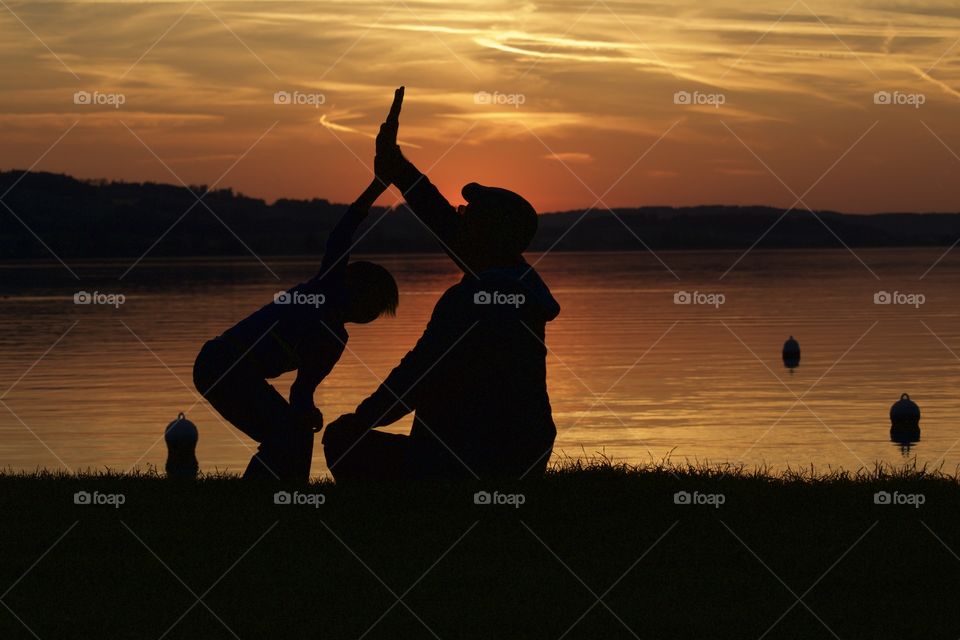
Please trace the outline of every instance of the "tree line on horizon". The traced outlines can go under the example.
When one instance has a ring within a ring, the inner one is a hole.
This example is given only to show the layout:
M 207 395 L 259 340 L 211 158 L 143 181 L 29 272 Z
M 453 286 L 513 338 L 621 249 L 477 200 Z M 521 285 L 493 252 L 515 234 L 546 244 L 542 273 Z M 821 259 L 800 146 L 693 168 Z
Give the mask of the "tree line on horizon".
M 322 253 L 328 233 L 347 206 L 322 199 L 303 200 L 281 199 L 271 203 L 223 189 L 212 190 L 198 201 L 206 186 L 189 187 L 148 182 L 140 183 L 76 179 L 67 175 L 42 172 L 0 171 L 0 194 L 7 193 L 0 209 L 0 259 L 46 259 L 50 255 L 37 236 L 62 258 L 137 258 L 155 243 L 150 256 L 230 256 L 248 253 L 238 237 L 259 255 L 301 255 Z M 827 211 L 794 210 L 783 216 L 783 209 L 763 206 L 706 205 L 691 207 L 667 206 L 568 211 L 541 214 L 539 228 L 530 251 L 624 251 L 645 249 L 639 238 L 651 249 L 746 249 L 762 238 L 756 248 L 819 248 L 842 247 L 838 237 L 852 247 L 951 246 L 960 236 L 960 213 L 913 213 L 845 214 Z M 358 234 L 357 253 L 439 252 L 436 240 L 405 206 L 390 210 L 377 206 Z

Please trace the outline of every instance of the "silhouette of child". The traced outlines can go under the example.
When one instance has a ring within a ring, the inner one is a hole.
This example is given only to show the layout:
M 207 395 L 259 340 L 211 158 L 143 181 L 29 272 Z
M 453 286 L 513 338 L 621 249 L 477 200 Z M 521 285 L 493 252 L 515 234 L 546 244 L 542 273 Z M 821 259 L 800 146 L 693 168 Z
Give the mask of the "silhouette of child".
M 368 323 L 385 314 L 394 315 L 398 302 L 398 286 L 389 272 L 378 264 L 359 261 L 348 264 L 354 234 L 387 184 L 376 177 L 344 214 L 330 234 L 320 269 L 316 277 L 275 296 L 274 301 L 258 310 L 203 346 L 194 365 L 194 382 L 198 390 L 224 418 L 260 444 L 244 474 L 244 478 L 273 478 L 307 482 L 311 463 L 314 433 L 322 427 L 322 413 L 314 406 L 313 393 L 341 357 L 348 338 L 345 323 Z M 298 372 L 290 390 L 289 402 L 267 381 L 293 369 Z

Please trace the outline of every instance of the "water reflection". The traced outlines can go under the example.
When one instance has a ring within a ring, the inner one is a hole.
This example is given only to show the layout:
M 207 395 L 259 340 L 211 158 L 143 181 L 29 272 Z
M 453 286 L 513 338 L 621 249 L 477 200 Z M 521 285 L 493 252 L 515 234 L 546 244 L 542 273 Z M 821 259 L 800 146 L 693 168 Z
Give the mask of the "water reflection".
M 960 366 L 951 351 L 960 352 L 960 252 L 952 252 L 922 281 L 927 303 L 920 307 L 872 304 L 877 282 L 845 251 L 754 252 L 721 282 L 719 277 L 740 254 L 681 252 L 660 254 L 681 280 L 674 279 L 651 254 L 549 254 L 537 266 L 564 309 L 548 330 L 548 384 L 558 430 L 556 454 L 578 456 L 603 451 L 616 460 L 643 462 L 671 453 L 674 459 L 802 467 L 871 467 L 876 460 L 899 463 L 885 421 L 887 408 L 906 389 L 922 390 L 924 441 L 893 442 L 928 463 L 943 458 L 947 468 L 960 464 L 960 398 Z M 60 265 L 0 265 L 0 465 L 19 469 L 164 466 L 163 427 L 182 410 L 201 432 L 197 453 L 202 470 L 241 470 L 251 454 L 250 444 L 194 394 L 190 370 L 203 338 L 216 334 L 271 298 L 277 288 L 311 277 L 317 261 L 268 258 L 280 281 L 253 260 L 173 260 L 143 263 L 124 280 L 117 279 L 130 264 L 120 261 L 71 265 L 82 279 L 78 284 Z M 402 292 L 398 318 L 352 329 L 348 352 L 315 394 L 327 421 L 351 410 L 377 386 L 421 334 L 435 301 L 459 276 L 442 256 L 376 256 L 395 273 Z M 943 251 L 931 250 L 858 250 L 858 254 L 884 280 L 884 289 L 912 290 L 918 277 Z M 673 304 L 675 291 L 723 291 L 727 302 L 718 307 Z M 125 294 L 121 307 L 73 304 L 73 294 L 80 290 Z M 803 339 L 803 364 L 786 375 L 781 347 L 789 334 Z M 316 474 L 326 473 L 319 447 L 313 460 Z M 293 376 L 283 376 L 274 382 L 286 394 Z M 390 430 L 409 430 L 409 418 Z

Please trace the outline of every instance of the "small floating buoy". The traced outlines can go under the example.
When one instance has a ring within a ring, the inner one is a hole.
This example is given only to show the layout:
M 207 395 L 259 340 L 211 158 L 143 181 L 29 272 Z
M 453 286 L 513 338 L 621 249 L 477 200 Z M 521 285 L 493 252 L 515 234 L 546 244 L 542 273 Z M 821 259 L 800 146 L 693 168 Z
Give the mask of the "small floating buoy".
M 196 426 L 190 421 L 185 418 L 185 414 L 181 412 L 176 419 L 166 427 L 164 437 L 168 450 L 168 456 L 165 469 L 169 478 L 195 478 L 198 472 L 199 467 L 195 452 L 198 439 L 198 431 Z
M 782 351 L 782 357 L 784 366 L 792 371 L 792 370 L 800 365 L 800 348 L 799 344 L 792 335 L 784 343 Z
M 890 411 L 891 426 L 890 430 L 891 440 L 903 444 L 909 444 L 920 440 L 920 430 L 919 423 L 921 416 L 920 407 L 912 401 L 907 393 L 903 393 L 900 399 L 891 406 Z

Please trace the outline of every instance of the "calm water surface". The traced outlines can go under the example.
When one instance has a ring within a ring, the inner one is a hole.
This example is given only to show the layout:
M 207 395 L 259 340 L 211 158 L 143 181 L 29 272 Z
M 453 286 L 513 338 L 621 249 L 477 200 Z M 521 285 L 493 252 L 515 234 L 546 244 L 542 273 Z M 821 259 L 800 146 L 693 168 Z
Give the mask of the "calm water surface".
M 846 251 L 753 251 L 722 279 L 739 252 L 667 252 L 659 255 L 675 276 L 650 253 L 530 255 L 564 309 L 548 329 L 549 388 L 559 433 L 555 455 L 588 456 L 600 453 L 633 463 L 664 458 L 758 465 L 855 469 L 878 461 L 932 463 L 952 472 L 960 463 L 960 255 L 950 254 L 922 278 L 944 250 L 857 250 L 858 258 Z M 252 259 L 145 261 L 120 280 L 130 261 L 71 263 L 79 281 L 58 264 L 0 265 L 0 466 L 14 469 L 162 467 L 164 462 L 163 427 L 183 410 L 202 431 L 198 454 L 204 470 L 242 471 L 254 445 L 224 422 L 194 393 L 190 369 L 199 346 L 287 287 L 314 274 L 316 259 L 265 259 L 271 271 Z M 396 274 L 402 293 L 398 317 L 352 328 L 347 353 L 315 396 L 328 421 L 350 410 L 378 385 L 420 334 L 439 295 L 459 277 L 445 256 L 376 256 Z M 922 440 L 906 453 L 888 440 L 888 406 L 906 391 L 922 408 Z M 801 367 L 791 372 L 783 368 L 779 350 L 789 334 L 798 337 L 803 351 Z M 122 306 L 74 305 L 75 291 L 124 294 Z M 724 295 L 722 306 L 674 304 L 677 291 Z M 922 306 L 874 304 L 877 291 L 924 295 Z M 314 455 L 314 474 L 327 474 L 319 444 Z M 292 373 L 275 381 L 285 395 L 293 378 Z M 410 417 L 390 429 L 409 430 Z

